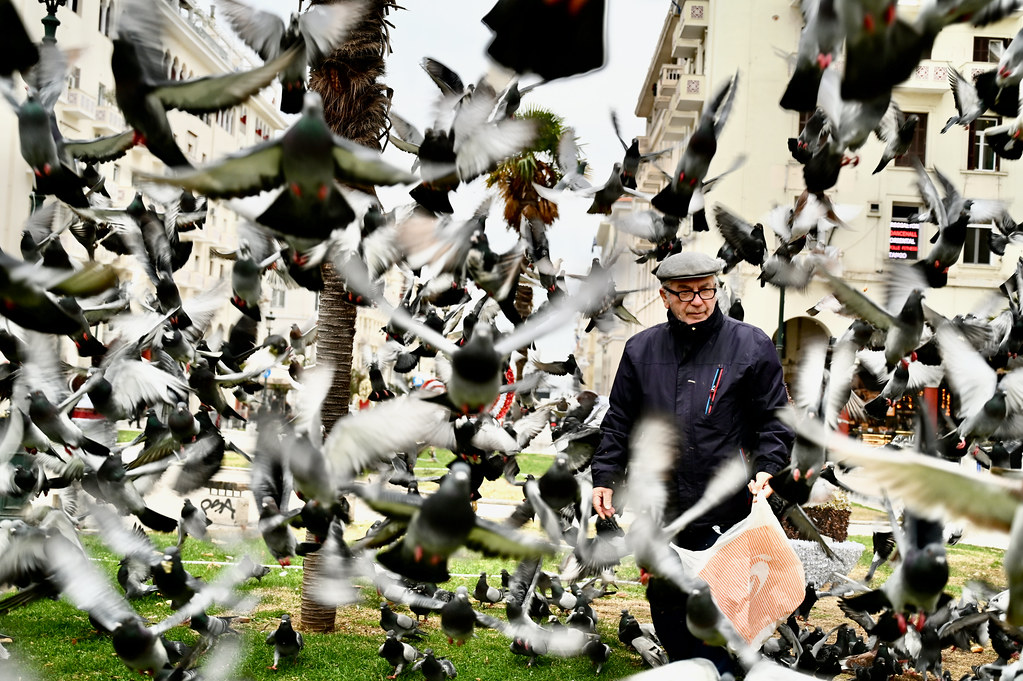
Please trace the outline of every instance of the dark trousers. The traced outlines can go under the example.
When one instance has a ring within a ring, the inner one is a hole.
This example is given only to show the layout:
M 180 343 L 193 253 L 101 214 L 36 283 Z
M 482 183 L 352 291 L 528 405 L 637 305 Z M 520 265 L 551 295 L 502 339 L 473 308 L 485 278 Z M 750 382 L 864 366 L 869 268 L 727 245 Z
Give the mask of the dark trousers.
M 733 673 L 737 670 L 732 656 L 726 649 L 708 645 L 690 633 L 686 625 L 686 609 L 687 595 L 667 580 L 651 576 L 646 590 L 653 624 L 670 662 L 698 657 L 707 659 L 714 663 L 720 673 Z M 719 535 L 710 527 L 692 526 L 676 537 L 675 541 L 680 547 L 691 550 L 703 550 L 713 545 Z

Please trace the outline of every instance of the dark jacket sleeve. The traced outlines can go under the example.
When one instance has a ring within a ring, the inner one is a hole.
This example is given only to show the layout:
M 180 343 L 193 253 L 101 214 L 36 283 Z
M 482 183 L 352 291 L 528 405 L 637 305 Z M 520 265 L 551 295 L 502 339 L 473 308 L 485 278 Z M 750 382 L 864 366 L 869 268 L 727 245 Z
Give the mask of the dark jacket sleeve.
M 758 346 L 757 369 L 754 373 L 754 388 L 750 412 L 754 427 L 751 431 L 759 434 L 753 450 L 753 468 L 756 473 L 765 472 L 772 475 L 789 463 L 792 445 L 794 440 L 794 432 L 779 420 L 777 411 L 788 404 L 788 396 L 783 377 L 783 370 L 776 351 L 769 338 L 764 336 Z
M 626 347 L 617 371 L 609 398 L 609 408 L 601 424 L 602 439 L 592 459 L 591 467 L 594 487 L 607 487 L 615 489 L 624 478 L 629 456 L 628 444 L 631 431 L 642 401 L 642 390 L 638 383 L 636 371 Z

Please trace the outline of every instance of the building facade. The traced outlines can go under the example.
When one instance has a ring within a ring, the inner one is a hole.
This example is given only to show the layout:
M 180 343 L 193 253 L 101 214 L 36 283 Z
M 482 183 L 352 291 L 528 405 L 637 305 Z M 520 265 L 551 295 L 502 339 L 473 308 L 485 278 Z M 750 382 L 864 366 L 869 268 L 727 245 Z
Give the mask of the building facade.
M 54 110 L 65 139 L 88 139 L 125 130 L 126 125 L 114 100 L 114 82 L 110 66 L 112 43 L 119 7 L 117 0 L 71 0 L 58 10 L 57 44 L 71 57 L 67 85 Z M 185 79 L 253 68 L 262 62 L 230 36 L 228 27 L 191 0 L 153 0 L 165 15 L 164 66 L 168 79 Z M 279 111 L 280 87 L 276 82 L 234 109 L 198 117 L 177 110 L 168 113 L 179 146 L 193 164 L 202 165 L 279 135 L 292 122 Z M 229 295 L 232 261 L 214 256 L 213 249 L 230 250 L 237 246 L 237 215 L 220 202 L 211 201 L 204 228 L 185 233 L 182 238 L 194 241 L 191 260 L 174 276 L 184 300 L 222 284 L 226 302 L 213 325 L 212 334 L 224 333 L 241 314 L 226 304 Z M 8 226 L 0 236 L 0 247 L 18 255 L 21 226 L 32 210 L 33 174 L 20 155 L 16 117 L 9 107 L 0 107 L 0 133 L 9 140 L 0 150 L 0 196 L 0 213 Z M 261 333 L 287 334 L 293 322 L 307 327 L 316 316 L 317 295 L 303 289 L 289 289 L 267 276 L 263 285 Z M 133 178 L 137 172 L 162 173 L 164 165 L 143 147 L 136 147 L 114 162 L 98 165 L 113 207 L 125 207 L 134 196 Z M 37 0 L 15 0 L 15 5 L 32 37 L 41 39 L 44 8 Z M 153 288 L 146 277 L 136 268 L 131 279 L 137 296 Z M 85 251 L 66 234 L 63 241 L 71 254 L 85 259 Z M 276 369 L 270 380 L 286 382 L 286 370 Z M 99 248 L 97 258 L 109 259 L 113 256 Z M 131 259 L 121 258 L 119 264 L 133 268 Z
M 788 0 L 689 0 L 666 3 L 666 16 L 634 112 L 647 121 L 646 136 L 640 139 L 642 152 L 675 147 L 656 164 L 670 174 L 710 92 L 738 72 L 738 93 L 709 171 L 711 177 L 727 169 L 742 154 L 746 158 L 741 168 L 721 181 L 707 196 L 711 232 L 695 234 L 689 248 L 715 254 L 723 241 L 713 224 L 710 207 L 719 202 L 751 223 L 760 222 L 775 205 L 792 205 L 804 188 L 801 166 L 788 154 L 787 139 L 798 136 L 804 118 L 778 106 L 787 83 L 802 24 L 799 3 Z M 1023 166 L 995 158 L 977 131 L 998 122 L 998 117 L 984 116 L 968 130 L 958 126 L 940 135 L 946 121 L 956 113 L 947 75 L 953 67 L 970 80 L 976 72 L 993 68 L 991 44 L 1009 41 L 1023 25 L 1020 12 L 1008 18 L 980 29 L 961 24 L 944 29 L 910 79 L 895 89 L 893 97 L 903 111 L 921 116 L 913 149 L 927 168 L 941 170 L 966 197 L 1002 200 L 1014 216 L 1023 209 L 1015 195 L 1023 185 Z M 835 230 L 830 243 L 841 250 L 842 278 L 880 303 L 884 302 L 884 272 L 891 261 L 926 257 L 934 226 L 905 224 L 921 204 L 914 170 L 907 159 L 873 175 L 883 147 L 874 136 L 859 150 L 860 164 L 843 168 L 837 185 L 827 192 L 832 201 L 858 210 L 847 229 Z M 812 317 L 805 312 L 830 291 L 816 279 L 805 292 L 786 290 L 782 307 L 778 288 L 758 282 L 759 269 L 743 263 L 727 279 L 742 299 L 747 321 L 776 337 L 780 319 L 785 325 L 783 362 L 790 369 L 808 339 L 839 336 L 851 321 L 828 311 Z M 990 225 L 971 225 L 961 261 L 950 270 L 948 287 L 928 290 L 925 303 L 948 317 L 980 308 L 994 289 L 1014 271 L 1021 249 L 1010 244 L 1003 258 L 991 253 L 986 245 Z M 623 256 L 615 273 L 618 289 L 647 288 L 628 297 L 626 305 L 646 327 L 663 321 L 665 313 L 651 275 L 652 264 L 636 265 Z M 590 358 L 589 372 L 598 392 L 608 393 L 625 340 L 641 328 L 629 324 L 608 340 L 584 338 L 579 352 Z M 665 184 L 664 174 L 648 163 L 638 177 L 638 191 L 653 195 Z M 632 239 L 609 226 L 600 233 L 604 244 Z M 912 21 L 919 3 L 899 2 L 898 12 Z M 616 205 L 616 210 L 649 209 L 645 201 L 634 200 Z M 772 251 L 779 243 L 769 234 L 768 246 Z

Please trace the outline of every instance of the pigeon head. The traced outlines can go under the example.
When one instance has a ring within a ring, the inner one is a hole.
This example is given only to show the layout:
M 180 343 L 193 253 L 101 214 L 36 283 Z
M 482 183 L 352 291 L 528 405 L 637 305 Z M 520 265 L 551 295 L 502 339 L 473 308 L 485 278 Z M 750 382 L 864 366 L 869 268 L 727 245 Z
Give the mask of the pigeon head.
M 307 91 L 303 100 L 303 104 L 302 115 L 323 118 L 324 114 L 321 96 L 317 93 L 312 91 Z
M 926 545 L 922 550 L 913 552 L 906 556 L 904 570 L 907 583 L 912 585 L 914 589 L 931 593 L 937 592 L 944 588 L 947 583 L 949 575 L 949 568 L 945 548 L 941 544 L 934 543 Z

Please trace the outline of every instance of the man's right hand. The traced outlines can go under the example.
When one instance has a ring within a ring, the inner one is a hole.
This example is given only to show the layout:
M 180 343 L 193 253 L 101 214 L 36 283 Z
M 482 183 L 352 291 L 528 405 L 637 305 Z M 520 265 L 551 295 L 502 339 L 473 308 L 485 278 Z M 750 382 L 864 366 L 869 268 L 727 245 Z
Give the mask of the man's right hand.
M 592 489 L 593 504 L 594 510 L 600 518 L 609 518 L 615 514 L 615 510 L 612 504 L 613 489 L 604 487 L 596 487 Z

